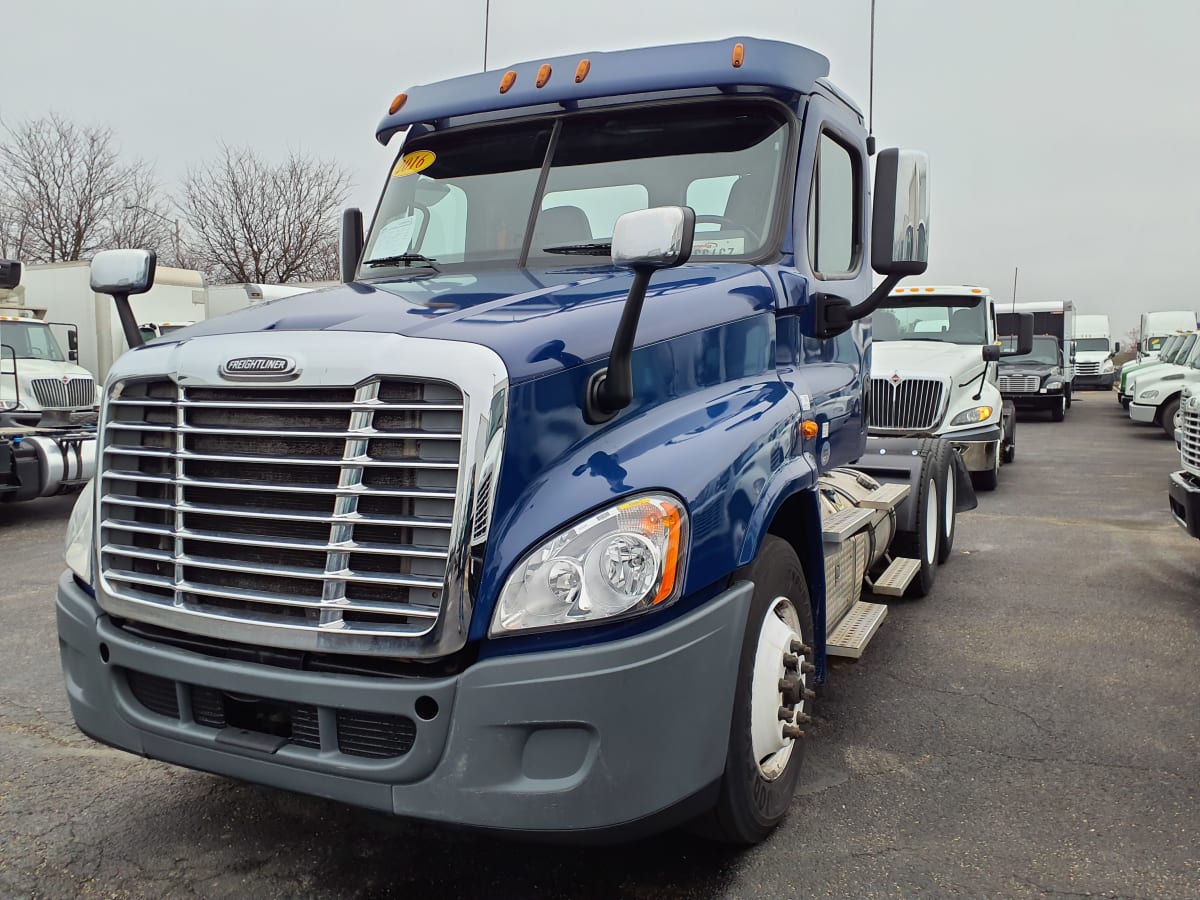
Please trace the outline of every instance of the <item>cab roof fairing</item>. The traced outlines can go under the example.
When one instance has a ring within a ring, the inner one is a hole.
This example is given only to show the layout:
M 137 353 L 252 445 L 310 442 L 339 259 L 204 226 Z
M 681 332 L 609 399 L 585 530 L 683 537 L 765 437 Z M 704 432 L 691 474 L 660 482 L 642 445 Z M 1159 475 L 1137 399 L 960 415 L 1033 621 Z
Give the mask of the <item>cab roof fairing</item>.
M 582 54 L 525 62 L 501 69 L 462 76 L 411 88 L 404 106 L 380 122 L 375 137 L 385 146 L 396 133 L 416 124 L 433 123 L 451 118 L 554 104 L 567 109 L 574 103 L 586 100 L 680 90 L 762 88 L 793 94 L 810 93 L 829 72 L 829 59 L 816 51 L 783 42 L 735 36 L 724 40 Z M 536 87 L 537 72 L 543 64 L 551 67 L 551 76 L 543 88 Z M 584 58 L 591 64 L 586 77 L 578 84 L 575 79 L 576 68 Z M 517 74 L 509 91 L 500 93 L 501 78 L 508 70 Z M 736 44 L 744 45 L 743 63 L 738 68 L 731 63 Z

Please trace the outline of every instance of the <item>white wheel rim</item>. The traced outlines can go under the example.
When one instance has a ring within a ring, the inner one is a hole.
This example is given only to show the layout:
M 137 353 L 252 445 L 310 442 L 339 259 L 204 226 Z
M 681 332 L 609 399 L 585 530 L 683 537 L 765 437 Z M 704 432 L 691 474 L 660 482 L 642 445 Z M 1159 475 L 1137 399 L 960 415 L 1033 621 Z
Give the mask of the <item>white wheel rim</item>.
M 955 511 L 955 493 L 956 487 L 954 481 L 954 473 L 952 469 L 947 472 L 946 485 L 946 489 L 944 501 L 944 517 L 943 536 L 947 541 L 953 531 Z
M 936 482 L 931 478 L 927 483 L 926 510 L 926 563 L 932 565 L 936 558 L 936 552 L 938 537 L 938 523 L 937 512 L 938 502 Z
M 790 673 L 785 670 L 783 656 L 791 652 L 792 642 L 801 640 L 798 614 L 789 598 L 780 596 L 774 599 L 763 620 L 756 647 L 751 695 L 751 727 L 752 749 L 760 773 L 768 782 L 779 778 L 786 769 L 794 746 L 794 739 L 783 736 L 784 721 L 779 718 L 779 707 L 787 705 L 778 684 L 786 675 L 798 678 L 802 687 L 807 686 L 807 676 L 802 672 Z M 802 698 L 795 708 L 801 710 L 804 702 Z

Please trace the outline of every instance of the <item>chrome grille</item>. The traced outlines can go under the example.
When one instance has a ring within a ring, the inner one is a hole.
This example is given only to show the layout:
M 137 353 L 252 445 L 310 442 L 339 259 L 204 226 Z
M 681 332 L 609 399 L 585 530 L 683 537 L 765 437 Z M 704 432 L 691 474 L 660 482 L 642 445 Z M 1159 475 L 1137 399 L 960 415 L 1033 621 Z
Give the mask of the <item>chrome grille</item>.
M 1190 391 L 1185 391 L 1180 402 L 1180 427 L 1177 432 L 1181 454 L 1181 462 L 1184 468 L 1196 475 L 1200 476 L 1200 410 L 1191 408 L 1191 395 Z
M 922 431 L 934 428 L 938 423 L 943 412 L 944 386 L 942 382 L 932 379 L 910 378 L 900 380 L 895 386 L 888 378 L 872 378 L 870 399 L 869 422 L 871 429 L 881 430 L 906 431 L 913 430 Z
M 1091 361 L 1087 362 L 1075 362 L 1075 374 L 1080 375 L 1090 376 L 1100 374 L 1101 363 L 1096 361 Z
M 61 378 L 37 378 L 30 380 L 35 399 L 43 409 L 76 409 L 95 406 L 95 383 L 93 379 L 85 377 L 71 378 L 65 383 Z
M 1039 376 L 1027 375 L 1008 375 L 1000 374 L 997 380 L 997 386 L 1001 393 L 1036 393 L 1040 390 L 1041 380 Z
M 127 382 L 115 388 L 106 410 L 100 506 L 102 571 L 107 592 L 145 608 L 164 608 L 214 622 L 271 625 L 294 634 L 419 638 L 434 628 L 441 610 L 449 558 L 462 439 L 463 401 L 461 390 L 444 382 L 386 378 L 351 387 L 179 387 L 170 380 Z

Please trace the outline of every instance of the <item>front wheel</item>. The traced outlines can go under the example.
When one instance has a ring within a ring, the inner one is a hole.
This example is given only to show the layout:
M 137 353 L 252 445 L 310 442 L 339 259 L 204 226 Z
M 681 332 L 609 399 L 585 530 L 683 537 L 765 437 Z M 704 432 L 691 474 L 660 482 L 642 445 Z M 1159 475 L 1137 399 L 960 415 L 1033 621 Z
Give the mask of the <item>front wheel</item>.
M 940 521 L 940 531 L 936 557 L 939 564 L 945 562 L 951 554 L 956 532 L 956 513 L 957 491 L 955 461 L 956 452 L 948 443 L 940 441 L 935 451 L 936 467 L 942 487 L 941 492 L 942 513 Z
M 998 487 L 999 481 L 1000 449 L 998 446 L 996 453 L 996 459 L 993 467 L 989 470 L 972 472 L 972 481 L 975 488 L 982 491 L 993 491 Z
M 750 580 L 755 586 L 741 654 L 726 765 L 716 806 L 696 826 L 705 835 L 729 843 L 748 845 L 762 841 L 784 817 L 793 798 L 803 756 L 803 726 L 809 722 L 813 706 L 813 630 L 809 594 L 800 561 L 789 542 L 769 534 L 753 563 L 735 573 L 733 580 Z
M 1064 421 L 1068 404 L 1065 395 L 1060 399 L 1059 404 L 1051 409 L 1051 419 L 1055 422 L 1060 422 Z
M 935 580 L 942 521 L 937 464 L 940 460 L 938 452 L 924 454 L 924 460 L 917 482 L 916 492 L 912 499 L 915 504 L 914 527 L 913 532 L 898 532 L 892 545 L 900 556 L 917 559 L 920 563 L 919 572 L 910 584 L 907 593 L 914 597 L 924 597 L 931 591 Z
M 1180 403 L 1180 397 L 1174 397 L 1163 405 L 1160 415 L 1160 423 L 1167 436 L 1174 441 L 1178 423 L 1177 415 L 1179 411 Z

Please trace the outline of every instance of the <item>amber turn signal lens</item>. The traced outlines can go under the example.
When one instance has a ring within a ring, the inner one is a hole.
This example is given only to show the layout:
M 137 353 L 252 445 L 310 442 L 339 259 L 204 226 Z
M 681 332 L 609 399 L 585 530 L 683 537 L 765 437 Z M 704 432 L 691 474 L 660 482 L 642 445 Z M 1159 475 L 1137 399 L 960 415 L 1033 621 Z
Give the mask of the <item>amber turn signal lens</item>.
M 549 81 L 552 71 L 550 64 L 543 64 L 539 69 L 536 77 L 535 86 L 540 89 Z
M 389 115 L 392 115 L 398 112 L 405 104 L 408 98 L 406 93 L 400 93 L 394 98 L 389 107 Z
M 582 59 L 578 65 L 575 74 L 575 83 L 582 83 L 590 71 L 590 60 L 586 59 Z
M 511 89 L 515 82 L 517 76 L 515 71 L 509 70 L 503 75 L 499 88 L 499 92 L 502 94 L 506 93 Z
M 819 426 L 817 422 L 813 420 L 805 420 L 802 424 L 802 434 L 805 439 L 814 439 L 819 433 Z
M 743 65 L 744 59 L 744 45 L 741 43 L 736 43 L 733 49 L 731 62 L 734 68 L 739 68 Z

